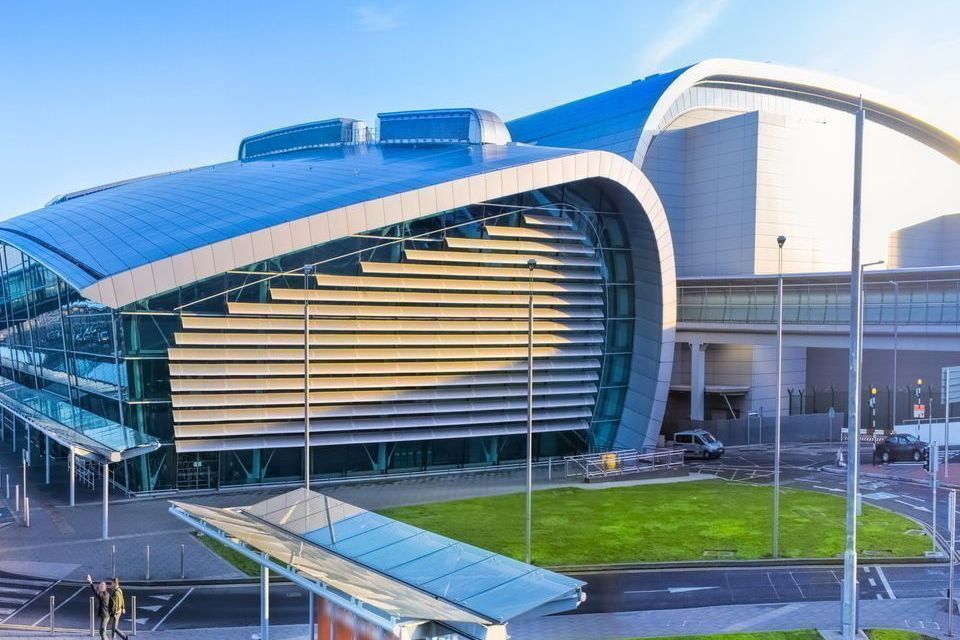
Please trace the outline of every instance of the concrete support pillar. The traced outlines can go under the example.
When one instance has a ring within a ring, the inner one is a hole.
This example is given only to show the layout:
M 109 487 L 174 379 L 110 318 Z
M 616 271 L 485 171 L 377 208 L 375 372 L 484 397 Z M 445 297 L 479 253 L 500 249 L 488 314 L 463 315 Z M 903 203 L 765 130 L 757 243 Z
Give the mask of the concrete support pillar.
M 260 636 L 261 640 L 269 640 L 269 570 L 265 565 L 261 565 L 260 595 Z
M 705 354 L 708 344 L 700 341 L 693 341 L 689 342 L 691 354 L 691 365 L 690 420 L 704 420 L 705 380 Z

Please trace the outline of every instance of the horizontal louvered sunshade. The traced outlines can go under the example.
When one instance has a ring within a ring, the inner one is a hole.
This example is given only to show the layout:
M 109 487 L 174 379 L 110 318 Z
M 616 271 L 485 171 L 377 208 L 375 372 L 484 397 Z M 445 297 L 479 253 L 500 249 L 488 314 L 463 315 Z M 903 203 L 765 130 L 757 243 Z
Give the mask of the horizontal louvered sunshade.
M 401 263 L 357 259 L 354 273 L 314 273 L 306 290 L 277 280 L 258 302 L 229 302 L 225 317 L 185 313 L 169 354 L 176 442 L 179 451 L 302 446 L 305 405 L 309 405 L 311 443 L 318 445 L 513 434 L 526 430 L 528 300 L 534 296 L 534 429 L 539 432 L 588 429 L 598 389 L 604 337 L 604 299 L 600 263 L 593 245 L 567 216 L 529 213 L 512 226 L 499 222 L 484 227 L 481 237 L 446 236 L 432 249 L 404 248 Z M 309 375 L 304 375 L 305 335 L 309 334 Z M 537 261 L 533 270 L 526 264 L 531 257 Z

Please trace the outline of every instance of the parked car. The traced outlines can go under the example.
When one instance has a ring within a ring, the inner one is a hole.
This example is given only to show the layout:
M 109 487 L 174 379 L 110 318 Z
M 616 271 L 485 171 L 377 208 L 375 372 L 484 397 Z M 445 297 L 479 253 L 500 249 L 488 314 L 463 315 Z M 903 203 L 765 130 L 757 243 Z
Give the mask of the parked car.
M 704 458 L 718 458 L 724 453 L 724 445 L 710 433 L 702 429 L 695 430 L 682 431 L 674 434 L 674 442 L 676 446 L 684 449 L 685 455 L 689 455 Z
M 928 444 L 915 436 L 908 434 L 892 434 L 875 446 L 875 458 L 885 463 L 901 460 L 911 460 L 915 462 L 919 462 L 926 459 L 928 455 Z

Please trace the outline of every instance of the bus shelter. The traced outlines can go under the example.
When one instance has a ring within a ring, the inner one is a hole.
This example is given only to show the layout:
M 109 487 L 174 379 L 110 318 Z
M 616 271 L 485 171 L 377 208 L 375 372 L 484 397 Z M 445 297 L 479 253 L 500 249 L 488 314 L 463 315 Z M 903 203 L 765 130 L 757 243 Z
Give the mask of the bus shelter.
M 583 582 L 406 524 L 317 492 L 301 488 L 247 507 L 219 508 L 171 501 L 170 513 L 258 563 L 261 568 L 261 639 L 269 639 L 269 587 L 271 574 L 280 575 L 312 593 L 309 620 L 316 640 L 506 640 L 508 622 L 521 616 L 542 615 L 575 609 L 585 598 Z

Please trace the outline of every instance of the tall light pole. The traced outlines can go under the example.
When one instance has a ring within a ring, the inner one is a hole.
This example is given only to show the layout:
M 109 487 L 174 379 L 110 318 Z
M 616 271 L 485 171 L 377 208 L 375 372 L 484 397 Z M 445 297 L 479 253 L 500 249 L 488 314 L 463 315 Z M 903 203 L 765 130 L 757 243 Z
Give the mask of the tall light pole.
M 844 578 L 842 588 L 841 609 L 843 640 L 855 640 L 857 633 L 857 551 L 856 542 L 859 442 L 860 379 L 861 375 L 859 362 L 862 319 L 860 302 L 862 273 L 860 258 L 863 136 L 865 115 L 861 99 L 856 111 L 852 216 L 850 309 L 850 334 L 848 391 L 848 446 L 846 524 L 846 546 L 844 554 Z
M 893 383 L 892 388 L 893 392 L 892 407 L 892 423 L 891 427 L 895 432 L 897 417 L 897 378 L 898 356 L 898 346 L 899 300 L 899 283 L 892 280 L 889 282 L 893 285 L 895 293 L 894 306 L 894 338 L 893 361 Z
M 777 302 L 778 315 L 777 326 L 777 355 L 775 437 L 773 522 L 772 555 L 775 559 L 779 557 L 779 514 L 780 480 L 781 421 L 782 405 L 782 360 L 783 338 L 783 268 L 782 264 L 783 248 L 787 238 L 781 234 L 777 237 L 778 251 L 778 279 Z
M 527 263 L 529 269 L 528 292 L 528 298 L 527 385 L 527 439 L 526 484 L 525 533 L 525 561 L 527 565 L 531 563 L 532 513 L 533 461 L 533 317 L 533 272 L 537 264 L 535 259 L 531 258 Z
M 304 329 L 303 333 L 304 341 L 304 461 L 304 489 L 309 492 L 310 488 L 311 467 L 310 462 L 310 375 L 309 342 L 310 338 L 309 323 L 309 281 L 313 271 L 313 265 L 304 265 L 303 269 L 304 277 Z

